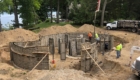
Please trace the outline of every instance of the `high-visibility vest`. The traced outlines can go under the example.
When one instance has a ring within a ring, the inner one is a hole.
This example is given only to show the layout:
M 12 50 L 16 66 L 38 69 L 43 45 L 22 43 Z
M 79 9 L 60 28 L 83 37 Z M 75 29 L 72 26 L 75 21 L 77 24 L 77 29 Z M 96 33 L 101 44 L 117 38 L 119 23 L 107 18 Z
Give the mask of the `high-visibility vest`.
M 99 38 L 98 34 L 96 32 L 95 37 L 95 38 Z
M 116 46 L 116 50 L 120 51 L 121 47 L 120 44 Z
M 120 49 L 122 49 L 122 44 L 120 44 Z
M 88 37 L 92 37 L 92 33 L 88 33 Z

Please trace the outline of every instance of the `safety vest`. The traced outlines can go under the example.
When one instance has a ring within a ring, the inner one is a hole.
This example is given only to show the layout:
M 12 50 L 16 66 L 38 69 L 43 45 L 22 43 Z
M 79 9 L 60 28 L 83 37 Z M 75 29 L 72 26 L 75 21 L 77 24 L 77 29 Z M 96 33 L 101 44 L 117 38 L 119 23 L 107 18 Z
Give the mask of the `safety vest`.
M 121 47 L 120 44 L 116 46 L 116 50 L 120 51 Z
M 98 34 L 96 32 L 95 37 L 95 38 L 99 38 Z
M 88 37 L 92 37 L 92 33 L 88 33 Z
M 122 44 L 120 44 L 120 49 L 122 49 Z

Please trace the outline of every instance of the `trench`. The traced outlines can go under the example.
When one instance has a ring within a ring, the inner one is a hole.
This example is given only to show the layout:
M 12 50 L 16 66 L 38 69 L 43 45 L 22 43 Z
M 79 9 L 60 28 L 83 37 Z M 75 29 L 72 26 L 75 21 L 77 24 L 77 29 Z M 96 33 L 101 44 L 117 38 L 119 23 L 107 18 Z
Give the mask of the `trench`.
M 86 77 L 91 77 L 89 78 L 95 77 L 100 80 L 140 80 L 140 77 L 135 76 L 133 73 L 125 69 L 120 63 L 113 61 L 105 59 L 104 59 L 97 61 L 97 62 L 104 71 L 106 75 L 104 76 L 100 76 L 103 74 L 99 68 L 94 64 L 92 66 L 90 70 L 91 71 L 85 72 L 89 75 L 86 75 Z M 81 64 L 80 66 L 81 62 L 80 64 L 81 61 L 78 62 L 72 66 L 72 69 L 81 70 Z

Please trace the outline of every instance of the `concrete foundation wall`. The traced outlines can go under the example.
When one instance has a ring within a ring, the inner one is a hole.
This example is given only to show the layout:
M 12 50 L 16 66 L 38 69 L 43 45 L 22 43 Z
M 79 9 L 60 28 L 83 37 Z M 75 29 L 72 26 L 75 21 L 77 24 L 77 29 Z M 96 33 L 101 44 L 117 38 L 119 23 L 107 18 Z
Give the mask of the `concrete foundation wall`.
M 11 62 L 12 60 L 14 64 L 22 68 L 27 69 L 32 69 L 47 52 L 52 52 L 53 54 L 53 51 L 49 50 L 49 38 L 52 38 L 53 40 L 53 45 L 52 45 L 55 49 L 55 47 L 59 47 L 59 53 L 62 54 L 61 57 L 64 61 L 66 57 L 65 58 L 66 53 L 66 49 L 69 48 L 69 52 L 71 56 L 76 56 L 81 54 L 82 50 L 81 44 L 84 44 L 86 40 L 87 39 L 88 39 L 87 33 L 66 33 L 62 34 L 62 33 L 60 34 L 56 34 L 44 36 L 41 36 L 39 40 L 35 41 L 21 42 L 14 42 L 10 43 L 10 52 Z M 101 43 L 102 47 L 100 46 L 98 50 L 98 51 L 102 51 L 104 48 L 104 42 L 107 42 L 109 44 L 109 48 L 110 50 L 113 46 L 113 37 L 112 37 L 109 35 L 99 34 L 100 40 L 101 38 Z M 39 65 L 37 68 L 38 69 L 49 69 L 49 60 L 48 55 Z M 97 53 L 97 51 L 92 51 L 93 53 L 94 55 L 92 55 L 94 59 L 97 55 L 97 54 L 95 55 L 94 53 Z M 87 44 L 85 44 L 86 48 L 91 48 L 91 46 L 89 46 L 91 43 Z M 88 62 L 87 65 L 90 64 L 90 63 L 89 59 L 85 59 L 85 62 Z M 85 68 L 85 70 L 89 70 L 89 66 L 84 66 Z M 84 36 L 81 38 L 80 34 Z M 61 39 L 61 41 L 60 42 L 59 44 L 59 39 Z M 61 44 L 62 43 L 63 41 L 63 44 Z

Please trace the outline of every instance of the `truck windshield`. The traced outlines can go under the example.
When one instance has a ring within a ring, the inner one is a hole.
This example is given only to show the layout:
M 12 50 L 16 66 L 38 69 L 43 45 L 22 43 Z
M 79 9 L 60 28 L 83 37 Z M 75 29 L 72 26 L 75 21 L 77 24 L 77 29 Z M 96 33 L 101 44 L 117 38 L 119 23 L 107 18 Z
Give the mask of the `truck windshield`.
M 112 22 L 112 24 L 116 24 L 116 22 Z

